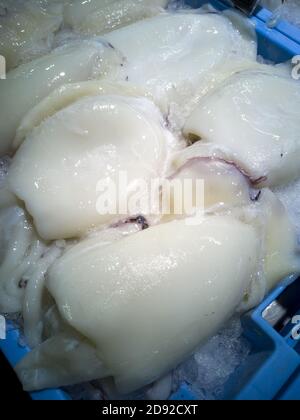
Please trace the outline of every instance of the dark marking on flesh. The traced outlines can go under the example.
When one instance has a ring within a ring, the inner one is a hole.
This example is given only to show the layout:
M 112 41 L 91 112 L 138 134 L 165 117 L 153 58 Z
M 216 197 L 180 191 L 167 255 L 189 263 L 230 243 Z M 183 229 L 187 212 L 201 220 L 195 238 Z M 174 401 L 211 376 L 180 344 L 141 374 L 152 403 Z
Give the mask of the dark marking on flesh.
M 170 117 L 171 113 L 170 106 L 168 106 L 168 110 L 165 118 L 166 126 L 168 128 L 172 127 L 171 126 Z
M 280 154 L 281 158 L 283 157 L 283 153 Z
M 139 225 L 142 231 L 148 228 L 149 228 L 149 224 L 147 220 L 144 216 L 140 215 L 137 216 L 128 218 L 124 220 L 122 220 L 110 226 L 116 228 L 117 228 L 123 225 L 128 224 L 134 223 Z
M 115 50 L 115 47 L 109 42 L 107 42 L 107 44 L 111 49 Z
M 262 191 L 261 190 L 253 197 L 251 197 L 251 200 L 257 202 L 259 199 L 261 195 Z
M 28 283 L 28 280 L 26 280 L 22 278 L 19 282 L 18 285 L 19 288 L 21 289 L 25 289 Z
M 126 79 L 124 80 L 129 81 L 129 76 L 126 76 Z
M 141 229 L 144 230 L 149 228 L 149 224 L 145 217 L 141 215 L 139 215 L 139 216 L 128 219 L 129 220 L 124 222 L 127 223 L 137 223 L 140 227 L 141 225 Z
M 233 161 L 222 158 L 220 158 L 209 156 L 198 156 L 187 159 L 187 161 L 172 174 L 169 178 L 172 179 L 177 176 L 180 171 L 185 168 L 189 166 L 191 163 L 199 161 L 199 162 L 203 161 L 210 162 L 220 162 L 225 164 L 230 165 L 237 169 L 249 182 L 251 185 L 255 186 L 267 180 L 267 176 L 262 176 L 258 178 L 255 178 Z
M 202 140 L 202 137 L 194 133 L 189 133 L 187 137 L 187 141 L 188 145 L 191 145 L 197 142 Z

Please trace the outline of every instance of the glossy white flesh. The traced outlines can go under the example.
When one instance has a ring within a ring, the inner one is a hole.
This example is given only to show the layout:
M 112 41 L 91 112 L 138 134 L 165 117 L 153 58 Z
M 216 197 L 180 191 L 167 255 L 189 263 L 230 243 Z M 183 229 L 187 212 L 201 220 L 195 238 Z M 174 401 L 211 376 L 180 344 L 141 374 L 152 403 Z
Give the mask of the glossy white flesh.
M 119 391 L 125 393 L 132 391 L 152 382 L 173 368 L 192 353 L 195 348 L 218 330 L 239 304 L 250 281 L 256 274 L 259 245 L 258 238 L 253 228 L 230 217 L 206 217 L 197 226 L 187 226 L 184 220 L 171 222 L 150 228 L 105 247 L 99 245 L 97 240 L 80 243 L 64 255 L 53 266 L 48 274 L 47 287 L 54 298 L 64 319 L 95 344 L 98 356 L 112 376 Z
M 62 4 L 52 2 L 33 0 L 1 0 L 0 5 L 0 54 L 6 58 L 7 70 L 15 67 L 23 62 L 27 62 L 38 56 L 48 53 L 53 45 L 54 33 L 61 27 L 63 20 L 63 8 Z
M 300 157 L 300 85 L 291 78 L 261 71 L 245 71 L 232 77 L 223 83 L 222 87 L 201 99 L 197 107 L 186 122 L 184 129 L 186 135 L 192 134 L 197 135 L 204 140 L 204 147 L 201 141 L 193 147 L 196 155 L 207 155 L 207 147 L 210 154 L 236 163 L 255 181 L 260 185 L 271 186 L 286 183 L 300 175 L 299 161 Z
M 256 45 L 255 40 L 244 37 L 242 33 L 234 27 L 230 20 L 220 14 L 208 14 L 180 13 L 174 14 L 166 13 L 125 27 L 105 35 L 106 39 L 125 56 L 124 77 L 133 83 L 148 87 L 159 97 L 167 93 L 170 97 L 185 84 L 191 85 L 194 89 L 208 77 L 210 72 L 214 71 L 221 66 L 237 58 L 241 61 L 245 59 L 254 61 L 256 57 Z
M 99 41 L 80 41 L 67 44 L 54 50 L 52 53 L 22 65 L 7 74 L 7 79 L 0 81 L 0 104 L 1 108 L 0 119 L 0 155 L 11 151 L 12 146 L 12 142 L 15 136 L 16 130 L 24 115 L 41 100 L 62 84 L 87 80 L 91 78 L 101 78 L 120 66 L 120 57 L 111 49 Z
M 65 84 L 56 89 L 49 95 L 41 101 L 28 112 L 22 120 L 17 130 L 13 145 L 14 149 L 18 148 L 25 138 L 30 134 L 32 130 L 40 125 L 43 121 L 66 107 L 71 105 L 80 99 L 91 96 L 121 94 L 123 95 L 137 97 L 150 96 L 141 89 L 136 88 L 135 86 L 124 82 L 112 83 L 108 81 L 103 81 L 91 80 L 75 83 Z
M 296 273 L 300 271 L 300 255 L 296 232 L 295 228 L 292 224 L 285 208 L 281 202 L 271 191 L 266 189 L 262 193 L 261 202 L 266 219 L 265 230 L 265 254 L 264 267 L 267 285 L 267 289 L 270 290 L 276 286 L 280 281 L 290 274 Z
M 28 279 L 27 274 L 34 269 L 44 250 L 44 245 L 37 236 L 26 214 L 22 208 L 15 206 L 1 209 L 0 214 L 0 303 L 0 313 L 16 313 L 22 310 L 23 299 L 25 291 L 25 284 Z
M 15 156 L 9 171 L 8 181 L 11 189 L 25 204 L 41 237 L 45 239 L 67 238 L 80 236 L 93 228 L 123 218 L 126 213 L 119 214 L 119 189 L 123 189 L 119 182 L 119 176 L 126 171 L 127 179 L 126 193 L 131 194 L 137 189 L 136 181 L 141 179 L 145 181 L 159 177 L 164 167 L 168 144 L 172 138 L 170 134 L 163 126 L 164 122 L 158 109 L 148 99 L 105 95 L 82 99 L 54 115 L 39 126 L 23 143 Z M 114 206 L 110 214 L 99 214 L 98 199 L 107 191 L 109 203 Z M 108 179 L 116 184 L 116 206 L 113 205 L 115 198 L 114 192 L 107 188 L 97 191 L 98 183 Z
M 227 163 L 220 160 L 207 158 L 196 158 L 189 160 L 169 178 L 175 188 L 177 182 L 181 182 L 183 194 L 185 190 L 184 183 L 188 182 L 192 183 L 192 190 L 193 196 L 192 203 L 196 210 L 197 199 L 196 195 L 202 196 L 204 210 L 209 211 L 229 209 L 232 207 L 250 205 L 250 185 L 248 180 L 235 166 Z M 182 214 L 186 214 L 180 203 L 180 194 L 176 195 L 174 187 L 171 190 L 171 214 L 179 214 L 178 210 L 182 210 Z M 165 199 L 169 198 L 166 195 Z M 197 188 L 197 181 L 199 183 Z
M 90 381 L 95 378 L 100 378 L 107 373 L 103 368 L 102 363 L 97 357 L 95 348 L 86 340 L 75 332 L 61 331 L 58 334 L 54 335 L 37 347 L 29 352 L 17 365 L 15 369 L 24 389 L 28 391 L 62 387 L 60 386 L 78 384 Z
M 97 34 L 104 34 L 120 27 L 125 26 L 142 19 L 153 16 L 161 12 L 168 2 L 168 0 L 91 0 L 87 1 L 77 0 L 70 0 L 64 10 L 64 21 L 66 25 L 71 27 L 75 31 L 90 35 Z

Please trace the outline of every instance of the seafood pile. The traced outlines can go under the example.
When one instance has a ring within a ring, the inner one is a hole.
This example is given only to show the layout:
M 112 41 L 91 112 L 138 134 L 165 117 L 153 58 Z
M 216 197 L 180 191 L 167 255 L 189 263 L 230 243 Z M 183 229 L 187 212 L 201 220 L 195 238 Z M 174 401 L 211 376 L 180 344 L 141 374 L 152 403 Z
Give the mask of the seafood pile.
M 0 312 L 10 318 L 19 314 L 26 342 L 31 350 L 15 368 L 25 390 L 30 391 L 96 381 L 106 398 L 130 395 L 148 386 L 148 398 L 159 397 L 157 387 L 166 398 L 172 389 L 171 372 L 222 329 L 228 320 L 256 306 L 285 276 L 300 271 L 300 262 L 296 230 L 282 201 L 286 186 L 300 179 L 300 84 L 291 77 L 290 63 L 262 64 L 258 58 L 255 29 L 247 19 L 232 11 L 218 12 L 207 6 L 197 10 L 169 7 L 167 1 L 125 0 L 46 0 L 12 1 L 0 0 L 0 53 L 6 60 L 6 80 L 0 80 Z M 189 195 L 190 207 L 182 206 L 182 196 Z

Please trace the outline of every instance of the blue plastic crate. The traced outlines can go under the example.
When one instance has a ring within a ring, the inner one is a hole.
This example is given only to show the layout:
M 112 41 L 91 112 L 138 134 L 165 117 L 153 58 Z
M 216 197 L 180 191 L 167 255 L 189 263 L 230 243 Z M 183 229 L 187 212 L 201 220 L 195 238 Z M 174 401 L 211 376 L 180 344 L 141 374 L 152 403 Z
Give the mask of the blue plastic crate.
M 274 28 L 278 31 L 295 42 L 300 43 L 300 28 L 298 28 L 286 21 L 280 19 Z M 259 6 L 255 12 L 255 17 L 266 23 L 269 21 L 272 16 L 272 12 L 265 8 L 260 7 Z
M 266 22 L 271 13 L 265 9 L 259 8 L 257 13 L 254 14 L 250 19 L 255 26 L 258 40 L 258 54 L 268 60 L 278 63 L 286 61 L 295 56 L 300 54 L 300 30 L 285 22 L 281 22 L 274 28 L 268 28 Z M 218 10 L 223 10 L 228 9 L 228 5 L 226 3 L 219 0 L 212 0 L 208 2 L 214 6 Z M 186 3 L 194 7 L 199 7 L 207 3 L 205 0 L 186 0 Z
M 254 310 L 244 316 L 242 320 L 244 335 L 252 345 L 252 351 L 245 363 L 240 366 L 229 379 L 224 388 L 224 399 L 233 400 L 300 400 L 300 339 L 292 339 L 292 330 L 298 326 L 290 321 L 295 315 L 300 315 L 300 278 L 296 276 L 289 276 Z M 287 316 L 285 325 L 277 331 L 266 318 L 266 311 L 281 300 L 291 306 L 292 313 Z M 170 398 L 176 400 L 182 400 L 197 399 L 186 383 Z
M 271 31 L 275 30 L 296 43 L 300 44 L 300 29 L 286 21 L 281 19 L 279 19 L 275 27 L 271 29 L 265 25 L 264 30 L 266 31 L 270 30 Z M 255 10 L 253 14 L 252 21 L 257 19 L 265 23 L 268 23 L 273 13 L 269 10 L 260 6 L 258 6 Z M 224 0 L 213 0 L 208 2 L 212 4 L 219 10 L 222 10 L 228 8 L 228 4 L 230 0 L 228 0 L 228 3 Z M 209 1 L 197 0 L 186 0 L 186 3 L 194 7 L 199 7 Z
M 281 295 L 285 292 L 292 282 L 300 282 L 293 277 L 289 277 L 274 291 L 267 298 L 256 310 L 244 317 L 243 322 L 245 335 L 253 345 L 253 351 L 245 365 L 240 367 L 230 379 L 226 387 L 226 395 L 228 399 L 279 399 L 284 400 L 295 399 L 300 400 L 300 343 L 290 339 L 290 331 L 291 325 L 286 325 L 284 330 L 281 334 L 272 327 L 263 317 L 264 310 Z M 300 30 L 285 22 L 281 22 L 272 30 L 265 25 L 271 13 L 264 9 L 259 8 L 257 12 L 250 19 L 255 25 L 258 41 L 258 53 L 265 58 L 277 63 L 285 61 L 300 53 Z M 18 345 L 19 333 L 17 329 L 9 329 L 6 340 L 0 340 L 0 348 L 13 367 L 30 349 Z M 63 390 L 56 389 L 30 393 L 33 400 L 66 400 L 71 399 Z M 180 388 L 170 399 L 174 400 L 193 400 L 198 399 L 184 383 Z M 209 2 L 218 10 L 223 10 L 229 7 L 220 0 L 213 0 Z M 208 2 L 201 0 L 186 0 L 186 3 L 194 7 L 199 7 Z M 300 293 L 298 310 L 300 315 Z M 281 335 L 285 332 L 285 336 Z
M 12 323 L 8 323 L 7 334 L 5 340 L 0 340 L 0 348 L 9 362 L 11 366 L 14 366 L 31 350 L 27 347 L 23 346 L 19 344 L 20 340 L 20 336 L 19 331 Z M 33 400 L 69 400 L 70 398 L 66 393 L 59 389 L 51 389 L 53 390 L 48 390 L 36 392 L 32 392 L 30 395 Z
M 293 338 L 293 331 L 299 328 L 297 324 L 293 322 L 293 318 L 300 314 L 300 278 L 290 276 L 280 286 L 269 295 L 259 307 L 244 317 L 243 321 L 244 334 L 253 345 L 253 350 L 246 364 L 240 368 L 232 379 L 236 386 L 231 388 L 228 397 L 240 400 L 255 400 L 259 399 L 272 400 L 300 399 L 300 337 Z M 284 312 L 280 314 L 277 320 L 271 324 L 268 320 L 268 312 L 272 311 L 274 306 L 280 304 L 284 305 Z M 256 370 L 252 371 L 255 364 Z

